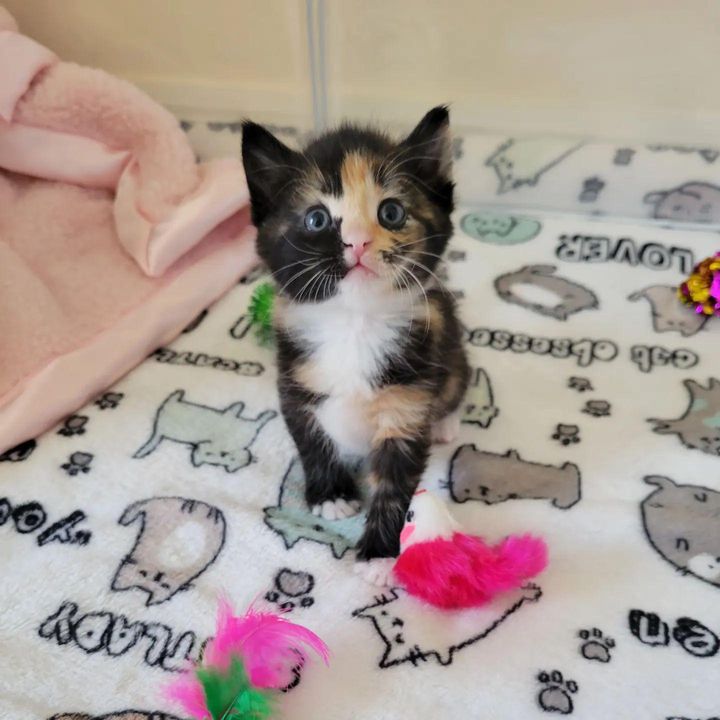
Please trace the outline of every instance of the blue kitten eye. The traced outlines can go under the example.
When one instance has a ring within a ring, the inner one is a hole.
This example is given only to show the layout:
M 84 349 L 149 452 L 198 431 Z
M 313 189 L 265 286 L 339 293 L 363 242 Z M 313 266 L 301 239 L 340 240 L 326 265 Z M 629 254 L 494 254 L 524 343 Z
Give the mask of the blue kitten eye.
M 378 219 L 381 225 L 388 229 L 399 229 L 404 225 L 407 217 L 405 209 L 398 201 L 391 199 L 386 199 L 380 205 L 378 209 Z
M 311 232 L 319 232 L 328 228 L 331 223 L 331 219 L 327 210 L 321 207 L 316 207 L 311 209 L 305 214 L 304 222 L 306 229 Z

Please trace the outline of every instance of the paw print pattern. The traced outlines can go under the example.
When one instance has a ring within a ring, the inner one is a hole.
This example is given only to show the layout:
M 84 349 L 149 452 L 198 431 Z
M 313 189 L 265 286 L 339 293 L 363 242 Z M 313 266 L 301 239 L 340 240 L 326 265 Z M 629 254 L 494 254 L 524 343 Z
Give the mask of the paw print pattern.
M 611 651 L 615 646 L 615 641 L 610 637 L 606 636 L 597 628 L 579 630 L 578 635 L 583 642 L 580 647 L 580 653 L 585 659 L 598 661 L 604 663 L 608 663 L 612 658 Z
M 557 425 L 555 431 L 552 436 L 552 439 L 556 440 L 564 446 L 567 446 L 571 444 L 576 444 L 581 441 L 580 434 L 580 429 L 577 425 L 561 424 L 563 423 Z
M 597 177 L 592 177 L 583 181 L 583 187 L 578 199 L 581 202 L 595 202 L 605 185 L 604 181 Z
M 106 392 L 95 400 L 94 404 L 101 410 L 112 409 L 116 408 L 124 397 L 124 393 L 112 392 Z
M 582 412 L 593 417 L 606 417 L 611 415 L 611 406 L 609 402 L 604 400 L 588 400 Z
M 314 599 L 310 594 L 314 587 L 315 583 L 314 577 L 309 573 L 301 571 L 293 571 L 284 567 L 276 576 L 274 582 L 274 588 L 266 593 L 265 597 L 267 601 L 278 605 L 280 609 L 289 612 L 293 611 L 296 607 L 307 608 L 314 604 Z
M 573 376 L 568 379 L 568 388 L 575 390 L 578 392 L 582 393 L 590 391 L 594 389 L 590 380 L 584 377 Z
M 72 415 L 65 419 L 63 427 L 59 429 L 57 434 L 68 437 L 84 434 L 86 432 L 85 425 L 87 424 L 89 417 L 82 415 Z
M 91 469 L 90 464 L 94 456 L 91 454 L 83 452 L 73 452 L 70 456 L 67 462 L 61 465 L 61 467 L 68 475 L 73 476 L 77 475 L 79 473 L 88 473 Z
M 613 161 L 614 165 L 626 166 L 630 164 L 634 155 L 637 152 L 631 148 L 617 148 Z
M 549 672 L 544 671 L 539 674 L 537 678 L 542 687 L 537 697 L 538 702 L 541 708 L 547 712 L 557 712 L 561 714 L 572 714 L 574 707 L 572 696 L 578 691 L 577 683 L 573 680 L 569 679 L 565 680 L 562 674 L 556 670 Z

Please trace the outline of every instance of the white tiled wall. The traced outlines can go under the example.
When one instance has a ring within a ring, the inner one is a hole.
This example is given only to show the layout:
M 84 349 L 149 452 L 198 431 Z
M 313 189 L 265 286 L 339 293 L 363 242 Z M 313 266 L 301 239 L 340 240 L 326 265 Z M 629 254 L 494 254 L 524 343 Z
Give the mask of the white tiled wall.
M 327 0 L 328 93 L 331 115 L 376 116 L 404 119 L 418 115 L 430 102 L 453 101 L 456 123 L 468 127 L 516 132 L 563 133 L 631 138 L 717 142 L 720 137 L 720 93 L 715 93 L 720 56 L 720 3 L 707 0 L 415 0 Z
M 265 121 L 310 125 L 313 121 L 307 43 L 306 8 L 304 0 L 0 0 L 14 14 L 22 30 L 56 51 L 62 58 L 101 68 L 132 81 L 181 115 L 206 116 L 213 119 L 240 117 L 247 114 Z
M 720 2 L 714 0 L 401 0 L 2 0 L 16 16 L 23 30 L 57 51 L 61 57 L 101 68 L 134 82 L 179 115 L 199 158 L 240 155 L 241 119 L 248 117 L 265 123 L 288 144 L 301 144 L 309 132 L 344 118 L 372 120 L 395 129 L 410 128 L 430 106 L 446 101 L 452 104 L 458 195 L 461 202 L 501 210 L 524 208 L 659 219 L 652 198 L 677 197 L 682 215 L 685 184 L 700 184 L 703 193 L 720 203 L 720 94 L 715 89 L 720 57 Z M 493 159 L 502 156 L 514 161 L 513 180 L 504 180 Z M 706 222 L 702 215 L 685 220 Z
M 717 91 L 717 69 L 720 65 L 720 3 L 713 0 L 437 0 L 3 0 L 25 30 L 67 57 L 129 78 L 170 106 L 214 117 L 248 115 L 281 123 L 312 124 L 314 106 L 307 17 L 308 5 L 320 15 L 324 50 L 328 119 L 350 116 L 410 123 L 428 106 L 445 101 L 453 102 L 455 123 L 467 129 L 541 133 L 549 132 L 664 141 L 717 143 L 720 139 L 720 95 Z

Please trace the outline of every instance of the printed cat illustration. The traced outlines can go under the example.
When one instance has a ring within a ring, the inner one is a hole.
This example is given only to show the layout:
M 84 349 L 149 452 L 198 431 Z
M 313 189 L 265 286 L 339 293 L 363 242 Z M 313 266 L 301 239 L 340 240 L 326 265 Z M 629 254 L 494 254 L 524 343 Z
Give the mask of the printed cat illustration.
M 159 604 L 167 601 L 178 592 L 189 588 L 192 581 L 201 575 L 216 559 L 224 544 L 226 525 L 223 514 L 219 509 L 203 502 L 177 497 L 156 497 L 132 503 L 124 512 L 119 520 L 120 525 L 128 526 L 139 520 L 140 530 L 132 550 L 121 562 L 111 583 L 111 590 L 124 591 L 136 588 L 147 593 L 146 606 Z
M 135 453 L 134 458 L 143 458 L 153 452 L 164 439 L 186 444 L 192 446 L 191 461 L 194 467 L 206 464 L 224 467 L 227 472 L 234 472 L 250 464 L 253 458 L 249 449 L 264 426 L 278 414 L 272 410 L 265 411 L 255 418 L 249 418 L 242 415 L 246 403 L 236 402 L 221 410 L 185 401 L 183 390 L 176 390 L 162 403 L 157 412 L 152 435 L 148 441 Z
M 693 312 L 679 302 L 677 294 L 677 288 L 673 286 L 653 285 L 632 294 L 627 299 L 631 301 L 636 301 L 643 298 L 648 300 L 651 306 L 652 320 L 655 332 L 678 332 L 686 337 L 694 335 L 704 326 L 708 318 L 704 315 L 699 315 Z
M 467 424 L 474 424 L 484 428 L 489 427 L 493 419 L 499 414 L 499 410 L 494 404 L 493 392 L 488 375 L 482 368 L 474 368 L 472 372 L 468 390 L 465 399 L 464 409 L 461 422 Z
M 689 405 L 684 415 L 677 419 L 671 420 L 650 419 L 649 422 L 654 423 L 654 432 L 661 434 L 675 434 L 679 436 L 681 441 L 686 447 L 699 450 L 708 454 L 720 456 L 720 380 L 710 377 L 707 388 L 692 380 L 685 380 L 684 384 L 690 396 Z
M 497 194 L 502 194 L 525 185 L 535 186 L 543 174 L 559 163 L 580 147 L 583 143 L 574 143 L 547 137 L 510 139 L 501 145 L 487 160 L 485 164 L 494 169 L 499 181 Z
M 656 191 L 647 194 L 644 198 L 644 203 L 652 205 L 652 217 L 658 219 L 676 220 L 685 222 L 706 223 L 720 223 L 720 187 L 705 182 L 689 182 L 670 190 Z
M 542 315 L 564 321 L 572 314 L 589 309 L 596 309 L 599 305 L 596 295 L 585 287 L 561 277 L 554 276 L 557 267 L 550 265 L 530 265 L 513 272 L 499 276 L 494 283 L 498 295 L 507 302 L 518 305 Z M 521 288 L 537 288 L 556 296 L 557 300 L 554 305 L 538 303 L 526 299 L 517 291 Z
M 709 164 L 714 163 L 720 155 L 720 150 L 713 148 L 695 146 L 655 144 L 653 145 L 648 145 L 647 149 L 653 152 L 673 152 L 683 154 L 696 154 Z
M 548 499 L 556 508 L 569 509 L 581 499 L 581 477 L 579 469 L 575 464 L 566 463 L 559 467 L 530 462 L 522 459 L 516 450 L 510 450 L 504 455 L 478 450 L 474 444 L 459 446 L 451 460 L 448 485 L 452 499 L 458 503 L 476 500 L 491 505 L 514 499 Z
M 530 584 L 519 591 L 507 594 L 482 607 L 448 613 L 426 611 L 420 603 L 399 589 L 393 589 L 376 599 L 372 604 L 354 611 L 353 617 L 370 620 L 385 647 L 378 666 L 384 669 L 408 662 L 415 666 L 422 662 L 433 660 L 443 666 L 451 665 L 457 653 L 465 648 L 478 642 L 490 634 L 526 603 L 536 602 L 543 595 L 539 587 Z
M 641 502 L 643 524 L 650 543 L 663 558 L 680 570 L 720 588 L 720 492 L 702 486 L 677 484 L 669 478 L 660 476 L 649 476 L 644 478 L 645 482 L 658 487 Z
M 308 540 L 329 546 L 335 558 L 341 559 L 347 551 L 356 546 L 363 531 L 365 520 L 364 512 L 351 517 L 332 521 L 312 514 L 305 501 L 304 492 L 305 478 L 299 458 L 295 457 L 290 463 L 282 482 L 277 506 L 264 508 L 265 524 L 281 536 L 287 549 L 291 548 L 300 540 Z
M 520 216 L 513 216 L 490 213 L 468 213 L 461 218 L 460 227 L 469 236 L 482 241 L 499 245 L 512 245 L 524 243 L 532 239 L 538 235 L 541 229 L 541 224 L 536 220 Z

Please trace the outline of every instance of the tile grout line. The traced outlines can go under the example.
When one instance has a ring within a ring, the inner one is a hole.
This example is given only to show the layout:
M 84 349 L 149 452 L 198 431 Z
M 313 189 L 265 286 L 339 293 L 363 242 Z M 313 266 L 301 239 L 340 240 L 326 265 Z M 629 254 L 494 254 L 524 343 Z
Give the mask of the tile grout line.
M 323 130 L 327 124 L 327 99 L 325 51 L 325 5 L 324 0 L 306 0 L 307 43 L 310 66 L 314 127 L 317 132 Z

